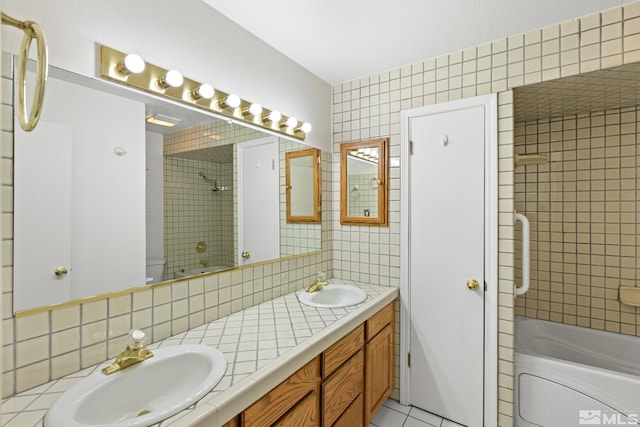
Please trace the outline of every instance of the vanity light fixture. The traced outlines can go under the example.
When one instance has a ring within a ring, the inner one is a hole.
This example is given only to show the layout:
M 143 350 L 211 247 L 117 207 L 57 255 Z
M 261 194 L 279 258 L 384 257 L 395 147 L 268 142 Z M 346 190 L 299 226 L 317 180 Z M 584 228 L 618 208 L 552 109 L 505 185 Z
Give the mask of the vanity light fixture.
M 195 89 L 190 92 L 190 96 L 191 96 L 193 100 L 204 99 L 210 99 L 214 97 L 215 91 L 213 87 L 209 84 L 203 83 Z
M 129 54 L 118 64 L 117 68 L 118 72 L 124 75 L 134 74 L 138 74 L 144 71 L 145 67 L 145 63 L 143 59 L 139 55 L 133 54 Z
M 248 108 L 244 108 L 242 111 L 242 115 L 245 116 L 250 115 L 256 117 L 256 116 L 260 116 L 260 114 L 262 114 L 263 109 L 261 105 L 257 103 L 252 103 Z
M 224 109 L 228 107 L 235 109 L 236 108 L 240 106 L 241 102 L 241 100 L 239 96 L 235 94 L 231 94 L 229 95 L 218 102 L 218 105 L 220 109 Z
M 204 110 L 215 116 L 236 122 L 243 122 L 253 127 L 265 129 L 273 133 L 284 135 L 304 141 L 307 133 L 311 131 L 311 124 L 299 122 L 290 116 L 284 116 L 277 111 L 263 108 L 259 103 L 253 103 L 243 99 L 236 95 L 217 89 L 207 83 L 201 83 L 182 76 L 178 71 L 166 69 L 144 61 L 140 56 L 121 52 L 105 46 L 100 46 L 100 76 L 112 81 L 184 104 Z
M 175 70 L 168 70 L 161 78 L 157 80 L 158 86 L 162 88 L 162 89 L 166 89 L 170 87 L 179 87 L 183 85 L 184 79 L 181 73 Z
M 372 148 L 366 147 L 368 148 L 360 148 L 356 150 L 350 150 L 347 152 L 348 156 L 372 163 L 377 164 L 379 160 L 378 148 Z

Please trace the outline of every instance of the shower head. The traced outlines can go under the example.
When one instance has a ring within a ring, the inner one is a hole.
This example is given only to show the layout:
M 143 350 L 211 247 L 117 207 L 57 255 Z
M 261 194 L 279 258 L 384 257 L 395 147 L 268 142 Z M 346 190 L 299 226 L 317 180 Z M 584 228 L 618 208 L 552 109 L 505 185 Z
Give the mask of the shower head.
M 217 180 L 208 178 L 203 172 L 199 172 L 198 175 L 199 176 L 203 178 L 206 182 L 213 184 L 211 188 L 209 189 L 213 192 L 221 191 L 220 190 L 220 189 L 217 185 Z

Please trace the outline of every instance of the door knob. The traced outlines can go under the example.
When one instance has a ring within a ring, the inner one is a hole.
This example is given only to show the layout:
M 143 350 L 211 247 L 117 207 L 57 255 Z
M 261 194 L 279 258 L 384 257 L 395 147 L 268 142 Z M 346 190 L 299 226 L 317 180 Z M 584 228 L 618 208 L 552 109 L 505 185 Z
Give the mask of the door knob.
M 245 252 L 242 252 L 241 256 L 243 257 L 241 258 L 248 259 L 250 257 L 250 253 L 248 251 L 244 251 Z
M 469 279 L 467 282 L 467 286 L 469 290 L 475 290 L 479 288 L 479 284 L 477 280 L 473 279 Z
M 56 276 L 61 277 L 65 276 L 68 272 L 68 270 L 64 267 L 59 267 L 55 269 L 54 272 Z

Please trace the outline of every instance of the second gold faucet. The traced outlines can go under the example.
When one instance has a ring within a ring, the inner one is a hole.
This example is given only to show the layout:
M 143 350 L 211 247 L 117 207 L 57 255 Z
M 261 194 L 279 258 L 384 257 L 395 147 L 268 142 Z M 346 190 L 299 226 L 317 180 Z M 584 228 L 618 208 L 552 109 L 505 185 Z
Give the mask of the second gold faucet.
M 306 292 L 312 293 L 313 292 L 317 292 L 321 290 L 325 286 L 329 284 L 329 283 L 326 279 L 326 274 L 321 272 L 320 272 L 317 277 L 306 290 Z
M 122 352 L 118 356 L 112 364 L 102 369 L 102 373 L 106 375 L 110 375 L 114 373 L 153 357 L 154 355 L 150 350 L 145 347 L 142 343 L 146 335 L 142 330 L 131 330 L 129 334 L 130 342 Z

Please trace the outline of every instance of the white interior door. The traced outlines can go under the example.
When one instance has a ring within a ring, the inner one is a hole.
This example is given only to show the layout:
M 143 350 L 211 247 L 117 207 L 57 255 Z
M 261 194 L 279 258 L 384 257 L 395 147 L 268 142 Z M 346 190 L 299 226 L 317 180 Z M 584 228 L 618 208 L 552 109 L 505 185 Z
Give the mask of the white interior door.
M 410 120 L 409 130 L 413 153 L 409 157 L 409 289 L 411 374 L 410 395 L 412 404 L 466 426 L 482 426 L 484 405 L 484 331 L 485 165 L 485 118 L 483 105 L 469 108 L 415 117 Z M 469 289 L 471 279 L 479 284 L 476 289 Z
M 279 258 L 279 182 L 278 157 L 278 145 L 276 137 L 268 137 L 239 144 L 237 149 L 239 182 L 238 189 L 238 265 Z
M 16 189 L 14 197 L 14 283 L 20 283 L 20 290 L 14 293 L 14 311 L 68 301 L 71 297 L 72 266 L 71 261 L 71 235 L 72 131 L 69 127 L 40 120 L 38 127 L 31 132 L 23 132 L 16 126 L 15 139 L 14 183 Z M 54 271 L 59 267 L 65 267 L 69 273 L 58 276 Z M 47 221 L 42 221 L 42 212 L 47 214 Z

